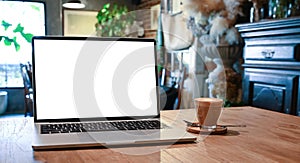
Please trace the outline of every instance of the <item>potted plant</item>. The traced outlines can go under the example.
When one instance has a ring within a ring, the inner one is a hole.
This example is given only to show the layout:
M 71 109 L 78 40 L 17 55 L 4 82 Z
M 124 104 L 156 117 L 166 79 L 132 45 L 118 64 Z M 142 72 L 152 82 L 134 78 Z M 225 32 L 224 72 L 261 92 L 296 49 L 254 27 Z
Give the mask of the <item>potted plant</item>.
M 243 0 L 210 0 L 208 1 L 184 1 L 183 6 L 183 11 L 189 18 L 188 23 L 188 27 L 194 35 L 197 43 L 197 47 L 195 47 L 203 59 L 206 65 L 211 65 L 208 67 L 214 67 L 209 70 L 209 74 L 206 81 L 208 85 L 209 93 L 209 97 L 215 97 L 224 99 L 224 101 L 229 101 L 234 104 L 237 104 L 241 102 L 241 74 L 234 69 L 233 63 L 237 61 L 241 57 L 241 53 L 243 46 L 243 42 L 235 26 L 237 16 L 242 14 L 242 8 Z

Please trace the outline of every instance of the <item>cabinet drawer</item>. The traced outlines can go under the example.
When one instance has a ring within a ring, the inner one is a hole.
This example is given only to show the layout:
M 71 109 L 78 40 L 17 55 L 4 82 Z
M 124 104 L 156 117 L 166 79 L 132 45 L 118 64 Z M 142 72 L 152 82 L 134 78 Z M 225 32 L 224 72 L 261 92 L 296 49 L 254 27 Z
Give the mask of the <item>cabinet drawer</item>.
M 247 72 L 246 68 L 243 85 L 244 92 L 243 97 L 245 103 L 257 107 L 266 109 L 296 115 L 296 110 L 297 96 L 294 94 L 299 91 L 297 86 L 299 81 L 299 75 L 277 74 L 273 74 L 267 71 L 263 72 Z
M 284 108 L 285 108 L 284 104 L 286 91 L 285 92 L 285 87 L 274 85 L 267 84 L 253 83 L 253 90 L 252 105 L 257 107 L 264 108 L 269 110 L 281 112 L 285 112 Z
M 299 61 L 300 59 L 300 49 L 298 44 L 294 44 L 296 45 L 249 45 L 245 48 L 244 57 L 245 59 L 258 60 L 294 60 Z

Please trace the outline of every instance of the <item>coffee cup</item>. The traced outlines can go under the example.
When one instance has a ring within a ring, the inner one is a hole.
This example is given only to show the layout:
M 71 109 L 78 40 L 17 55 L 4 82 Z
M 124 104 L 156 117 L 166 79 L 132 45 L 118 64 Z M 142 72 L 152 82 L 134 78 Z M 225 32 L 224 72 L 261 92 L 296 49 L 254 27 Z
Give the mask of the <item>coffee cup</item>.
M 214 130 L 217 126 L 217 123 L 220 116 L 223 105 L 223 101 L 222 99 L 214 98 L 196 98 L 194 100 L 196 108 L 197 116 L 200 126 L 201 130 L 202 129 Z

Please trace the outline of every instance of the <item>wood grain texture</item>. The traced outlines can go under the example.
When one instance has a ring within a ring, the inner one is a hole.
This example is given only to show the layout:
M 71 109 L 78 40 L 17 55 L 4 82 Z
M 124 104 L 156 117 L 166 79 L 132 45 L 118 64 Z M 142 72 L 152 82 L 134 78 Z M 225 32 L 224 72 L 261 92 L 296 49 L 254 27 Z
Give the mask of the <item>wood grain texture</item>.
M 159 145 L 154 146 L 114 148 L 110 149 L 106 148 L 99 148 L 41 151 L 33 151 L 31 147 L 31 137 L 33 126 L 33 118 L 3 119 L 0 120 L 0 162 L 299 162 L 300 158 L 300 117 L 289 115 L 251 107 L 237 107 L 235 108 L 225 108 L 222 112 L 219 124 L 244 124 L 248 127 L 228 127 L 228 133 L 225 135 L 198 135 L 198 139 L 197 143 L 187 144 L 177 144 L 169 146 Z M 185 125 L 182 120 L 184 119 L 192 121 L 195 120 L 195 110 L 191 109 L 186 110 L 168 111 L 162 111 L 162 117 L 164 122 L 174 127 Z M 141 152 L 148 153 L 144 155 L 140 155 Z M 127 153 L 136 153 L 134 154 L 125 154 Z

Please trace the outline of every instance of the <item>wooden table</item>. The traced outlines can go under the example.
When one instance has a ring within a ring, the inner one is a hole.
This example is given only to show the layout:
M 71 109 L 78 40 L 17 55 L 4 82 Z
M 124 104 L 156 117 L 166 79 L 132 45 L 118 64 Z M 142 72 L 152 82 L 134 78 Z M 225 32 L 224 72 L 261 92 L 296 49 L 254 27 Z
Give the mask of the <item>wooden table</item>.
M 4 119 L 0 120 L 0 162 L 36 162 L 40 161 L 45 162 L 300 162 L 300 117 L 293 116 L 261 109 L 250 107 L 237 107 L 235 108 L 225 108 L 222 113 L 220 120 L 220 124 L 244 124 L 248 126 L 239 128 L 235 127 L 228 128 L 228 133 L 225 135 L 198 135 L 198 142 L 187 144 L 161 145 L 137 147 L 115 148 L 110 149 L 106 148 L 96 148 L 69 150 L 33 151 L 31 147 L 31 135 L 33 127 L 33 118 Z M 191 109 L 176 111 L 162 111 L 162 117 L 165 122 L 175 126 L 181 125 L 185 125 L 181 119 L 193 120 L 194 110 Z

